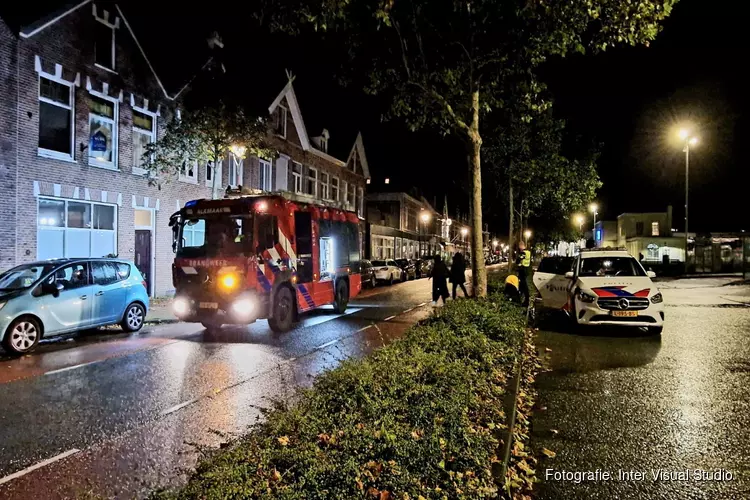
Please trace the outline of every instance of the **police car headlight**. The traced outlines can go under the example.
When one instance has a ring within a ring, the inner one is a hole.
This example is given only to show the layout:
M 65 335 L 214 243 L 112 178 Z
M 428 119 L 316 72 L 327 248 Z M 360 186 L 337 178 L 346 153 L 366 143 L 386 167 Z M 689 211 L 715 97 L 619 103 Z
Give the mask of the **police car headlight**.
M 178 315 L 184 315 L 188 313 L 190 309 L 190 304 L 188 300 L 184 298 L 176 298 L 173 304 L 173 308 L 174 312 Z
M 244 316 L 248 316 L 252 314 L 255 308 L 255 304 L 253 300 L 249 298 L 241 298 L 232 303 L 232 310 L 237 314 Z
M 663 301 L 663 297 L 661 293 L 659 292 L 652 296 L 650 300 L 654 304 L 662 303 Z
M 583 291 L 579 291 L 578 295 L 578 299 L 582 302 L 587 303 L 592 303 L 598 298 L 594 295 L 590 294 Z

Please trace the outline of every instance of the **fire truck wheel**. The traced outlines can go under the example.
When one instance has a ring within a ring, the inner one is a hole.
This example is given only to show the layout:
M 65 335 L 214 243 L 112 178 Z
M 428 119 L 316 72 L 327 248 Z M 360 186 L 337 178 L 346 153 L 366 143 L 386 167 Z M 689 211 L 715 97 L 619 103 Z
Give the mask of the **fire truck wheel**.
M 209 334 L 214 333 L 220 330 L 222 326 L 222 324 L 215 321 L 211 319 L 204 319 L 201 323 L 202 325 L 206 330 Z
M 276 293 L 273 308 L 273 317 L 269 318 L 269 325 L 274 332 L 281 333 L 290 330 L 292 326 L 294 318 L 294 305 L 292 293 L 288 287 L 280 287 Z
M 340 314 L 344 313 L 346 309 L 348 304 L 349 294 L 349 288 L 347 282 L 342 279 L 337 282 L 333 306 L 335 313 Z

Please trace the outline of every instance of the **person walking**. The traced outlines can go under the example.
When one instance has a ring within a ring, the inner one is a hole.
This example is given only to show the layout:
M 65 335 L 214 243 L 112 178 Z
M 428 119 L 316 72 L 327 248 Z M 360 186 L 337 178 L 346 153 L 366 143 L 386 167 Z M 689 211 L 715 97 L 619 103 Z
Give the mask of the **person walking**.
M 466 278 L 465 280 L 466 263 L 463 256 L 459 251 L 454 255 L 450 273 L 450 279 L 452 283 L 452 297 L 454 301 L 456 298 L 457 287 L 460 287 L 463 292 L 465 297 L 469 297 L 465 285 Z
M 521 241 L 519 244 L 519 250 L 516 262 L 518 269 L 517 273 L 519 280 L 519 292 L 523 297 L 523 306 L 528 308 L 530 295 L 527 281 L 529 270 L 531 266 L 531 252 L 526 249 L 525 242 Z
M 444 305 L 449 296 L 448 288 L 447 284 L 448 270 L 440 255 L 436 255 L 434 259 L 434 265 L 430 277 L 432 281 L 432 305 L 435 306 L 439 298 L 442 297 Z

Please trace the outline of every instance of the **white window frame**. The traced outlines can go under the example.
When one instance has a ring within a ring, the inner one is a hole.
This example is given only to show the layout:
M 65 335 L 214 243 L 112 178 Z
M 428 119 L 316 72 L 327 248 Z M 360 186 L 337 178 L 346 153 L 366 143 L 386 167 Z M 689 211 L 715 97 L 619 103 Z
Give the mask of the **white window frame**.
M 358 201 L 357 206 L 357 213 L 359 217 L 363 218 L 364 216 L 364 191 L 362 187 L 358 187 L 357 190 Z
M 230 153 L 229 168 L 229 177 L 228 181 L 230 186 L 239 186 L 243 184 L 244 166 L 244 160 L 233 153 Z
M 103 231 L 112 232 L 114 237 L 114 253 L 118 254 L 119 207 L 117 204 L 103 203 L 84 200 L 63 198 L 50 196 L 36 196 L 36 207 L 37 213 L 35 221 L 37 234 L 41 231 L 59 231 L 63 232 L 63 239 L 62 248 L 64 254 L 66 246 L 66 239 L 68 232 L 77 232 L 88 231 L 92 233 L 95 231 Z M 91 205 L 90 213 L 93 221 L 94 205 L 114 207 L 114 230 L 87 228 L 70 228 L 67 226 L 68 222 L 68 202 Z M 39 225 L 39 204 L 41 200 L 60 201 L 64 201 L 64 226 L 60 227 L 47 227 Z M 96 258 L 91 256 L 91 246 L 93 239 L 90 237 L 89 248 L 89 257 L 81 257 L 84 258 Z M 37 258 L 39 258 L 39 242 L 37 236 Z M 63 258 L 67 257 L 63 255 Z
M 119 129 L 119 99 L 89 88 L 89 94 L 97 98 L 111 102 L 113 105 L 113 118 L 98 115 L 89 111 L 88 125 L 89 131 L 87 138 L 90 148 L 91 130 L 91 123 L 92 117 L 96 117 L 102 121 L 112 124 L 112 161 L 101 161 L 91 157 L 89 153 L 87 165 L 110 170 L 118 170 L 118 157 Z
M 209 175 L 213 175 L 211 173 L 212 169 L 210 160 L 205 162 L 205 183 L 208 188 L 213 188 L 213 176 L 209 180 Z M 217 190 L 222 188 L 223 161 L 219 161 L 215 169 L 214 174 L 218 176 L 218 180 L 216 186 Z
M 259 189 L 264 191 L 271 192 L 273 184 L 273 170 L 271 161 L 265 159 L 259 158 Z
M 330 200 L 330 175 L 326 172 L 320 172 L 321 199 L 326 200 Z M 325 181 L 323 180 L 325 175 Z
M 70 154 L 38 147 L 38 155 L 44 157 L 71 161 L 75 161 L 75 91 L 74 93 L 75 82 L 71 82 L 64 80 L 60 77 L 46 72 L 38 71 L 39 76 L 38 83 L 38 101 L 57 106 L 70 111 L 70 125 L 71 135 L 70 140 L 71 150 Z M 43 78 L 53 82 L 67 86 L 69 90 L 69 107 L 63 104 L 41 96 L 41 79 Z
M 188 175 L 189 170 L 185 167 L 185 173 L 183 173 L 181 166 L 178 176 L 178 180 L 184 182 L 192 184 L 198 184 L 198 170 L 199 162 L 196 160 L 188 160 L 193 163 L 193 175 Z
M 348 199 L 348 182 L 342 179 L 340 188 L 341 192 L 341 201 L 344 205 L 344 208 L 348 207 L 349 202 Z
M 313 184 L 313 193 L 311 194 L 307 193 L 307 190 L 305 190 L 305 194 L 307 194 L 317 199 L 318 193 L 318 169 L 312 167 L 308 167 L 308 171 L 306 177 L 308 182 L 314 180 Z M 310 172 L 315 172 L 314 178 L 310 176 Z
M 340 180 L 339 178 L 335 176 L 331 176 L 331 186 L 330 190 L 331 194 L 331 200 L 335 202 L 339 202 L 340 190 Z M 333 195 L 334 181 L 336 181 L 335 184 L 336 194 L 335 196 Z
M 659 222 L 657 221 L 655 221 L 651 223 L 651 236 L 659 236 Z
M 293 192 L 296 194 L 303 194 L 303 184 L 304 168 L 302 164 L 298 162 L 293 161 L 292 164 L 293 186 Z M 295 166 L 299 166 L 299 172 L 295 171 Z
M 278 133 L 276 134 L 285 139 L 287 138 L 288 122 L 288 109 L 282 105 L 278 105 L 279 113 L 279 120 L 281 121 L 282 129 L 282 133 Z
M 151 131 L 135 126 L 135 122 L 133 119 L 133 131 L 144 135 L 148 135 L 151 143 L 156 142 L 157 120 L 158 114 L 149 111 L 142 108 L 131 106 L 133 112 L 142 114 L 151 117 L 152 121 L 152 129 Z M 133 158 L 133 162 L 132 173 L 136 175 L 145 175 L 149 170 L 135 166 L 136 164 L 135 158 Z
M 111 42 L 111 50 L 110 54 L 111 58 L 111 67 L 100 64 L 96 61 L 96 51 L 94 55 L 94 66 L 101 69 L 114 73 L 117 73 L 116 62 L 116 29 L 119 28 L 120 20 L 116 15 L 114 18 L 115 22 L 111 23 L 108 21 L 109 17 L 109 11 L 103 10 L 104 18 L 100 17 L 97 12 L 96 3 L 93 6 L 93 14 L 96 21 L 111 29 L 112 33 Z

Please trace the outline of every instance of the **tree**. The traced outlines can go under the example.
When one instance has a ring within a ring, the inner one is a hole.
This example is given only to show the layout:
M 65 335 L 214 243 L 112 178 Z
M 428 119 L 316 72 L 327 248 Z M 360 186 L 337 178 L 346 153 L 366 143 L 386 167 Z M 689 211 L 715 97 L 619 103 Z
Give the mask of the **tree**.
M 347 68 L 365 69 L 365 91 L 388 96 L 390 101 L 388 116 L 402 118 L 412 130 L 428 126 L 435 127 L 445 134 L 456 134 L 467 147 L 472 188 L 472 261 L 474 290 L 477 296 L 487 295 L 482 242 L 482 185 L 480 124 L 486 115 L 503 106 L 505 97 L 516 90 L 519 82 L 526 82 L 529 101 L 536 101 L 534 69 L 549 56 L 603 49 L 616 43 L 649 43 L 660 30 L 659 24 L 670 12 L 675 0 L 574 0 L 563 2 L 537 0 L 519 1 L 497 0 L 323 0 L 318 2 L 294 1 L 281 2 L 277 18 L 266 13 L 258 16 L 278 28 L 297 31 L 302 23 L 343 37 L 340 44 L 348 53 Z M 303 22 L 288 22 L 290 14 Z M 280 3 L 267 0 L 267 6 Z
M 215 104 L 184 113 L 182 117 L 176 116 L 170 121 L 163 137 L 147 146 L 143 159 L 150 179 L 154 182 L 163 182 L 177 176 L 187 162 L 199 160 L 206 161 L 213 174 L 213 195 L 217 197 L 217 171 L 216 166 L 226 158 L 230 152 L 239 157 L 243 158 L 248 154 L 261 157 L 273 157 L 277 153 L 267 145 L 268 129 L 264 119 L 249 117 L 241 107 L 227 107 L 222 101 Z

